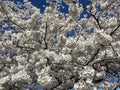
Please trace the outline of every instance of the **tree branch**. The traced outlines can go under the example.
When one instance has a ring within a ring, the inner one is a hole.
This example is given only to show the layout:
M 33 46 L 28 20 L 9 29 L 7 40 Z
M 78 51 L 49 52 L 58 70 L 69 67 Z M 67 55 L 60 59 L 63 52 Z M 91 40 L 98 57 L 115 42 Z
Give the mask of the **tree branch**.
M 96 21 L 100 29 L 102 29 L 102 28 L 97 17 L 93 14 L 91 12 L 91 14 Z
M 114 29 L 116 30 L 113 30 L 110 34 L 111 36 L 119 29 L 120 25 L 120 24 Z
M 47 31 L 48 28 L 47 23 L 46 21 L 45 33 L 44 41 L 45 45 L 45 48 L 43 49 L 47 49 L 48 48 L 47 41 L 47 33 L 48 29 Z
M 98 48 L 92 57 L 85 65 L 86 66 L 90 64 L 92 61 L 93 63 L 93 61 L 99 52 L 101 50 Z
M 24 29 L 26 28 L 22 27 L 10 19 L 6 11 L 2 5 L 0 5 L 3 11 L 7 17 L 7 20 L 18 27 L 23 30 L 26 30 Z

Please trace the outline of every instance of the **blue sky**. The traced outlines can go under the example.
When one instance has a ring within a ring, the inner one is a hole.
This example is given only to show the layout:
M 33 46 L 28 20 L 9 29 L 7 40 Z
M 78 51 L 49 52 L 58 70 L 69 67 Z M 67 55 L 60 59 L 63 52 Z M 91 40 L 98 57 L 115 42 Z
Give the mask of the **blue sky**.
M 46 6 L 49 6 L 49 3 L 46 3 L 46 0 L 29 0 L 32 4 L 38 8 L 40 8 L 41 13 L 43 13 Z M 68 7 L 63 1 L 61 6 L 64 6 L 64 8 L 61 7 L 60 10 L 60 11 L 64 13 L 68 13 Z M 85 6 L 90 4 L 91 3 L 87 0 L 79 0 L 79 4 L 80 2 L 85 8 Z M 15 2 L 23 2 L 23 0 L 12 0 Z M 85 14 L 87 13 L 88 14 L 86 11 L 83 11 L 82 15 L 81 16 L 81 17 Z M 52 0 L 54 1 L 56 0 Z M 88 16 L 89 16 L 90 15 L 88 15 Z

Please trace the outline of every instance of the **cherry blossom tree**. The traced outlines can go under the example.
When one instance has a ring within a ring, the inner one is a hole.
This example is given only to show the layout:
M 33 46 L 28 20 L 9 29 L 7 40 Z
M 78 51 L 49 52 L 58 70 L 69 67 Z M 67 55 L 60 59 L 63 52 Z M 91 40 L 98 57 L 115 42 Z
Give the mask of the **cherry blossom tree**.
M 91 4 L 86 6 L 84 4 L 80 4 L 77 0 L 49 0 L 47 1 L 50 5 L 46 7 L 44 13 L 41 13 L 39 9 L 31 4 L 28 0 L 26 0 L 22 3 L 15 3 L 10 0 L 4 0 L 0 2 L 0 90 L 38 90 L 36 84 L 39 84 L 43 89 L 48 90 L 67 90 L 73 88 L 76 90 L 97 90 L 97 88 L 101 88 L 106 90 L 111 89 L 109 90 L 114 90 L 120 86 L 119 78 L 120 78 L 120 27 L 120 15 L 119 8 L 120 0 L 90 0 Z M 59 8 L 62 2 L 62 1 L 69 6 L 69 13 L 67 14 L 60 12 Z M 82 19 L 80 16 L 85 9 L 90 15 L 88 18 L 86 13 Z M 27 89 L 26 85 L 33 85 L 35 89 Z M 72 31 L 73 32 L 71 36 L 67 35 Z M 116 77 L 117 81 L 114 81 Z

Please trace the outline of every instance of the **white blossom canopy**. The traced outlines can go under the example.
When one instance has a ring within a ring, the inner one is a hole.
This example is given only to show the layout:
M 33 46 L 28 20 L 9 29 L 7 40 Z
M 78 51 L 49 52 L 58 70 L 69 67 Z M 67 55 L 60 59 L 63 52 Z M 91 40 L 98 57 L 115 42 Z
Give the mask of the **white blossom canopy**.
M 0 2 L 0 90 L 29 90 L 24 86 L 29 84 L 33 85 L 34 84 L 40 84 L 41 87 L 46 90 L 67 90 L 73 88 L 76 90 L 97 90 L 97 88 L 101 88 L 107 90 L 109 89 L 114 90 L 118 87 L 120 87 L 120 81 L 119 83 L 120 73 L 120 15 L 119 8 L 120 10 L 119 4 L 120 4 L 119 0 L 90 0 L 91 4 L 86 6 L 78 2 L 78 0 L 46 0 L 50 5 L 46 7 L 43 13 L 40 12 L 40 9 L 34 6 L 27 0 L 22 3 L 15 3 L 9 0 L 4 0 Z M 63 2 L 69 6 L 69 13 L 64 13 L 59 11 L 59 5 Z M 87 11 L 90 15 L 88 18 L 86 13 L 81 19 L 80 17 L 83 11 Z M 73 32 L 71 36 L 67 35 L 71 32 Z M 117 78 L 118 80 L 114 82 L 114 78 Z

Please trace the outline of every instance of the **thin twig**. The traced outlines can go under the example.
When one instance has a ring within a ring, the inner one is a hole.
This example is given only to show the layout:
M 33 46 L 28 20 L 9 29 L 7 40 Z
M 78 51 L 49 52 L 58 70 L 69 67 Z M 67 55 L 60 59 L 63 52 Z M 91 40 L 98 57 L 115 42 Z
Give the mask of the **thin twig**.
M 120 25 L 120 24 L 114 29 L 116 30 L 113 30 L 110 34 L 111 36 L 119 29 Z
M 102 28 L 97 17 L 93 14 L 91 12 L 91 14 L 96 21 L 100 29 L 102 29 Z
M 45 48 L 43 49 L 47 49 L 48 48 L 47 41 L 47 33 L 48 29 L 47 31 L 48 28 L 47 23 L 46 21 L 45 33 L 44 41 L 45 45 Z
M 93 63 L 93 61 L 99 52 L 100 50 L 100 48 L 98 48 L 92 57 L 85 65 L 85 66 L 90 64 L 92 61 Z
M 26 28 L 22 27 L 10 19 L 6 11 L 2 5 L 0 5 L 3 11 L 7 17 L 7 20 L 18 27 L 23 30 L 26 30 L 24 29 Z

